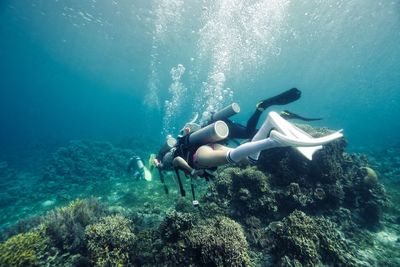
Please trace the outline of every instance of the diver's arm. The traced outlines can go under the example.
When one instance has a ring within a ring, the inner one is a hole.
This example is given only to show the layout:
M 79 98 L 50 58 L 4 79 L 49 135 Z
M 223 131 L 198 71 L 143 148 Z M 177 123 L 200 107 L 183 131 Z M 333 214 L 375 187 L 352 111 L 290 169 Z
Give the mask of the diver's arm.
M 180 168 L 184 170 L 185 172 L 190 173 L 194 170 L 182 157 L 178 156 L 179 157 L 175 157 L 173 161 L 173 166 L 176 168 Z

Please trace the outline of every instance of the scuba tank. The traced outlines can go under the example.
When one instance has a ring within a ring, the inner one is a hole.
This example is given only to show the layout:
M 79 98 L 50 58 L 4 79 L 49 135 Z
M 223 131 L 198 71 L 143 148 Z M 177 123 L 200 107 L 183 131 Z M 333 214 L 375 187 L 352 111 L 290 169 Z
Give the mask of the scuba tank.
M 134 177 L 138 180 L 144 179 L 145 173 L 145 167 L 141 158 L 137 156 L 134 156 L 130 159 L 127 171 L 129 172 L 134 170 Z
M 222 140 L 228 137 L 229 131 L 229 129 L 226 123 L 220 120 L 202 128 L 199 130 L 194 132 L 189 135 L 188 140 L 190 144 L 200 144 L 200 145 L 204 144 L 217 142 Z
M 218 111 L 212 114 L 210 119 L 209 122 L 210 123 L 220 120 L 224 120 L 240 112 L 240 106 L 236 103 L 235 102 Z
M 135 158 L 134 156 L 134 161 L 136 165 L 136 170 L 134 174 L 134 176 L 137 180 L 141 180 L 144 179 L 144 166 L 143 162 L 140 157 L 136 156 Z

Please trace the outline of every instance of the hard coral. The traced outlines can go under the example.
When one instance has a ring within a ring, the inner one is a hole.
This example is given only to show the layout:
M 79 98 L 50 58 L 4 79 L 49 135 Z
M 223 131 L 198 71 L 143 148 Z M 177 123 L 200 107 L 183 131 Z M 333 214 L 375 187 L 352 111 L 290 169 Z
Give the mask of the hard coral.
M 251 215 L 263 217 L 267 217 L 277 210 L 276 202 L 274 196 L 269 187 L 268 176 L 254 167 L 241 168 L 235 167 L 228 167 L 219 172 L 217 177 L 203 201 L 207 203 L 206 208 L 210 208 L 210 202 L 214 202 L 216 204 L 223 210 L 225 210 L 225 214 L 229 214 L 235 217 L 241 217 Z
M 307 160 L 295 150 L 290 148 L 283 148 L 267 150 L 262 153 L 257 166 L 261 170 L 272 174 L 268 182 L 278 204 L 279 210 L 284 213 L 290 213 L 297 209 L 301 209 L 310 213 L 322 213 L 329 214 L 342 207 L 352 210 L 353 219 L 363 226 L 371 228 L 379 228 L 383 208 L 387 206 L 387 197 L 385 191 L 379 182 L 376 174 L 370 167 L 364 167 L 368 164 L 365 155 L 345 153 L 346 140 L 343 138 L 326 145 L 320 150 L 315 153 L 312 161 Z M 315 128 L 305 125 L 297 125 L 316 137 L 327 134 L 330 130 L 323 128 Z
M 245 169 L 236 169 L 231 173 L 232 177 L 232 208 L 236 211 L 238 216 L 247 215 L 259 215 L 266 216 L 276 211 L 276 203 L 273 195 L 270 190 L 268 182 L 268 177 L 262 172 L 253 167 L 249 167 Z
M 201 266 L 244 266 L 249 263 L 248 246 L 241 226 L 234 221 L 226 217 L 221 216 L 205 220 L 201 220 L 190 214 L 185 214 L 174 211 L 168 214 L 165 220 L 160 226 L 159 230 L 160 240 L 155 242 L 155 250 L 158 250 L 156 262 L 162 262 L 166 265 Z
M 42 230 L 33 231 L 16 235 L 12 237 L 5 242 L 0 245 L 0 266 L 39 266 L 39 258 L 45 254 L 50 241 L 45 237 Z
M 183 237 L 183 232 L 189 230 L 195 225 L 196 219 L 192 214 L 188 213 L 183 213 L 174 211 L 169 213 L 168 213 L 164 220 L 159 227 L 162 239 L 168 242 L 175 242 Z
M 134 248 L 136 237 L 133 231 L 133 226 L 130 220 L 120 215 L 115 215 L 102 218 L 98 223 L 87 226 L 85 230 L 85 234 L 87 241 L 87 246 L 90 257 L 95 266 L 118 266 L 129 265 L 132 261 L 132 253 L 134 252 Z
M 274 227 L 270 228 L 273 242 L 273 247 L 272 252 L 276 257 L 277 262 L 282 266 L 299 266 L 299 263 L 306 266 L 310 266 L 326 264 L 333 264 L 336 266 L 351 266 L 356 265 L 355 259 L 351 253 L 350 247 L 337 229 L 336 225 L 328 220 L 323 218 L 318 218 L 314 219 L 308 216 L 304 213 L 300 211 L 295 211 L 290 215 L 283 219 L 281 223 L 275 223 Z
M 44 179 L 49 180 L 60 180 L 67 179 L 70 183 L 71 181 L 80 182 L 85 182 L 96 181 L 101 178 L 107 178 L 114 175 L 122 175 L 125 173 L 126 165 L 132 153 L 130 150 L 117 148 L 109 143 L 104 142 L 82 141 L 71 141 L 67 147 L 59 148 L 54 154 L 44 176 Z
M 185 242 L 185 236 L 188 230 L 192 229 L 197 222 L 198 218 L 190 213 L 185 213 L 173 211 L 168 213 L 164 220 L 160 225 L 158 231 L 158 235 L 159 239 L 155 243 L 155 250 L 159 251 L 156 256 L 157 258 L 157 262 L 163 262 L 167 265 L 189 265 L 191 261 L 190 257 L 187 252 L 188 246 Z
M 195 260 L 200 262 L 200 265 L 213 266 L 245 266 L 249 264 L 249 255 L 248 246 L 242 229 L 240 225 L 234 221 L 226 217 L 215 217 L 217 218 L 207 220 L 206 222 L 195 227 L 188 232 L 186 239 L 189 244 L 191 251 Z
M 48 213 L 48 215 L 43 219 L 46 233 L 50 238 L 54 246 L 64 251 L 73 252 L 78 252 L 84 248 L 84 230 L 87 225 L 97 222 L 99 218 L 105 215 L 105 208 L 95 199 L 88 199 L 84 200 L 78 199 L 69 204 L 68 206 L 56 209 Z

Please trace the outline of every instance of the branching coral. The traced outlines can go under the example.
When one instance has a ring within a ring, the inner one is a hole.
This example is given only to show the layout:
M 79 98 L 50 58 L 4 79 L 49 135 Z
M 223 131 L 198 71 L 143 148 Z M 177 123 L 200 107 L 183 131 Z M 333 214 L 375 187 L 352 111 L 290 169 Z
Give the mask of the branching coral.
M 234 221 L 226 217 L 216 217 L 216 218 L 208 220 L 206 222 L 195 227 L 189 231 L 186 237 L 187 242 L 188 242 L 195 260 L 199 260 L 201 265 L 214 266 L 245 266 L 249 264 L 248 246 L 242 229 L 240 225 Z
M 283 219 L 281 223 L 276 223 L 271 229 L 273 244 L 272 252 L 276 257 L 281 266 L 298 266 L 298 263 L 308 266 L 320 265 L 326 263 L 333 264 L 337 266 L 351 266 L 357 264 L 351 253 L 350 248 L 338 230 L 336 225 L 328 220 L 321 218 L 314 219 L 308 216 L 304 213 L 300 211 L 295 211 L 290 215 Z
M 120 266 L 129 265 L 132 261 L 132 253 L 134 253 L 134 248 L 136 237 L 133 231 L 133 225 L 130 220 L 120 215 L 115 215 L 102 218 L 98 223 L 87 226 L 85 230 L 85 234 L 87 241 L 87 246 L 90 258 L 96 266 Z
M 5 242 L 0 245 L 0 266 L 38 266 L 40 257 L 45 254 L 49 244 L 49 240 L 45 236 L 42 230 L 33 231 L 16 235 L 12 237 Z
M 226 217 L 221 216 L 205 220 L 201 220 L 190 214 L 173 212 L 168 214 L 164 222 L 160 225 L 159 232 L 160 237 L 159 242 L 155 242 L 155 250 L 160 251 L 157 254 L 157 262 L 162 262 L 167 265 L 220 266 L 243 266 L 249 264 L 249 257 L 248 246 L 242 229 L 240 225 L 234 221 Z
M 251 215 L 263 217 L 267 217 L 276 211 L 277 208 L 275 199 L 269 187 L 268 178 L 265 174 L 254 167 L 241 168 L 235 167 L 231 167 L 219 172 L 217 178 L 214 183 L 204 201 L 209 202 L 214 202 L 224 210 L 226 210 L 226 214 L 230 214 L 236 217 L 250 216 Z M 210 209 L 212 206 L 208 204 L 207 209 Z
M 87 225 L 97 222 L 99 218 L 105 215 L 105 208 L 95 199 L 88 199 L 84 200 L 78 199 L 69 204 L 68 206 L 56 209 L 51 212 L 43 219 L 46 233 L 50 238 L 53 244 L 60 249 L 69 252 L 78 252 L 84 248 L 84 230 Z

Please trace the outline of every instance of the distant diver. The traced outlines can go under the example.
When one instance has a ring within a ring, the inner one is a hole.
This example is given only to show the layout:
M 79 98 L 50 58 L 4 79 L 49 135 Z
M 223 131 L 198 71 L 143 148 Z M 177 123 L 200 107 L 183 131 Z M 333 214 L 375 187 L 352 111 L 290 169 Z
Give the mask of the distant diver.
M 144 180 L 151 181 L 152 179 L 151 173 L 149 171 L 144 164 L 140 157 L 135 155 L 136 156 L 131 157 L 128 164 L 127 168 L 127 172 L 130 174 L 132 173 L 135 180 Z

